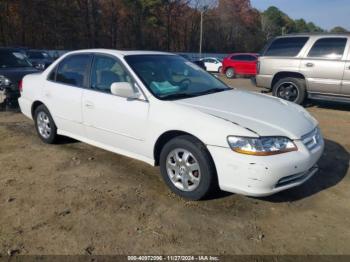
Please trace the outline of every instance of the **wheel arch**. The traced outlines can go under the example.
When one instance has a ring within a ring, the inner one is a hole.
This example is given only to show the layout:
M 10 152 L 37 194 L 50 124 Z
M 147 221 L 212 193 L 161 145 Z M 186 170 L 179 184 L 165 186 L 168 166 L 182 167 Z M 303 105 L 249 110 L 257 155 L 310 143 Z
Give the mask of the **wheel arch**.
M 41 105 L 45 105 L 42 101 L 38 100 L 34 101 L 31 107 L 31 115 L 34 120 L 34 114 L 36 109 Z
M 154 156 L 154 160 L 155 166 L 159 166 L 160 155 L 163 147 L 165 146 L 165 144 L 176 137 L 184 135 L 190 136 L 197 140 L 198 141 L 206 148 L 206 144 L 200 139 L 194 135 L 184 131 L 178 130 L 169 130 L 160 135 L 157 140 L 154 146 L 153 152 Z M 213 159 L 209 151 L 210 150 L 207 150 L 210 157 L 214 165 L 215 169 L 216 169 L 214 160 Z
M 304 75 L 300 73 L 296 72 L 287 71 L 283 71 L 275 74 L 272 80 L 271 85 L 271 89 L 273 88 L 276 83 L 280 80 L 284 78 L 290 77 L 294 78 L 303 79 L 305 80 L 306 79 Z
M 233 69 L 235 72 L 235 67 L 231 65 L 229 65 L 225 67 L 223 65 L 222 67 L 224 70 L 223 74 L 224 72 L 225 74 L 228 69 Z

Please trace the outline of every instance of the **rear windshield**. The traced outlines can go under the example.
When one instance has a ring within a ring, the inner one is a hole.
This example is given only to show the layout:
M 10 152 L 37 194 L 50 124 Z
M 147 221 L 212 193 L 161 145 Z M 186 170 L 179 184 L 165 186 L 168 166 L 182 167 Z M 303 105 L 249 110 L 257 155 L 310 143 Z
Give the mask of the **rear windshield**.
M 32 65 L 30 63 L 22 53 L 20 52 L 15 51 L 11 50 L 0 50 L 0 68 L 11 68 L 28 67 L 32 67 Z
M 43 52 L 34 51 L 31 51 L 27 52 L 27 54 L 28 58 L 33 59 L 44 59 L 49 57 L 49 55 L 47 53 Z
M 275 39 L 267 49 L 264 55 L 267 56 L 290 56 L 294 57 L 297 56 L 308 40 L 310 38 L 306 37 L 291 37 L 287 38 L 279 38 Z

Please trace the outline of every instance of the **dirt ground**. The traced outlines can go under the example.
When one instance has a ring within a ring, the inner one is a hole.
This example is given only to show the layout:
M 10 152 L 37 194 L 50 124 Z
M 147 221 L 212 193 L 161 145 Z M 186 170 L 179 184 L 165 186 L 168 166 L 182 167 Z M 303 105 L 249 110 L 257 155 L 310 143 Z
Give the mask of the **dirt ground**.
M 198 202 L 185 201 L 171 193 L 161 179 L 158 168 L 75 141 L 66 138 L 58 145 L 44 145 L 37 136 L 32 123 L 19 113 L 0 112 L 0 254 L 70 254 L 233 254 L 350 254 L 350 173 L 349 169 L 350 135 L 350 106 L 318 103 L 308 105 L 308 110 L 318 119 L 326 140 L 326 150 L 320 162 L 320 170 L 313 178 L 303 185 L 271 197 L 258 199 L 232 194 L 221 193 L 210 200 Z M 245 89 L 254 90 L 247 78 L 229 81 L 231 85 Z

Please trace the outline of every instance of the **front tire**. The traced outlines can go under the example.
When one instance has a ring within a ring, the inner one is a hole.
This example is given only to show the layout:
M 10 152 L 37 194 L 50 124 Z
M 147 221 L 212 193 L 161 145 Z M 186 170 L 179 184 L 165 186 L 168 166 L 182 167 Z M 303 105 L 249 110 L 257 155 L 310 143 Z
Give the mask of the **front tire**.
M 217 179 L 215 167 L 209 153 L 204 145 L 199 141 L 193 137 L 187 135 L 183 135 L 170 140 L 163 148 L 160 155 L 160 168 L 163 179 L 173 192 L 182 197 L 192 200 L 199 200 L 204 198 L 217 189 Z
M 301 105 L 305 101 L 306 97 L 306 84 L 304 79 L 298 78 L 287 77 L 280 80 L 273 86 L 273 95 L 282 99 Z
M 40 139 L 45 143 L 50 144 L 54 144 L 57 140 L 58 135 L 57 134 L 57 128 L 51 115 L 49 111 L 46 106 L 42 105 L 41 105 L 36 108 L 36 109 L 34 113 L 34 118 L 36 130 Z
M 232 68 L 228 68 L 225 73 L 226 77 L 230 79 L 235 78 L 235 70 Z

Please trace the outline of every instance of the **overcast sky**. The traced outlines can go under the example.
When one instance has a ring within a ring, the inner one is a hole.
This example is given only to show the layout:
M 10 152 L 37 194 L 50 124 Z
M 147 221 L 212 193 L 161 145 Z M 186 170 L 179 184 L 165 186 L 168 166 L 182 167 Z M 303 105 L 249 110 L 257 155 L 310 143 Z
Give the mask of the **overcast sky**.
M 294 19 L 303 18 L 308 22 L 312 21 L 319 26 L 325 29 L 330 29 L 336 26 L 341 26 L 350 31 L 350 0 L 251 0 L 252 6 L 262 11 L 266 9 L 270 6 L 275 6 Z

